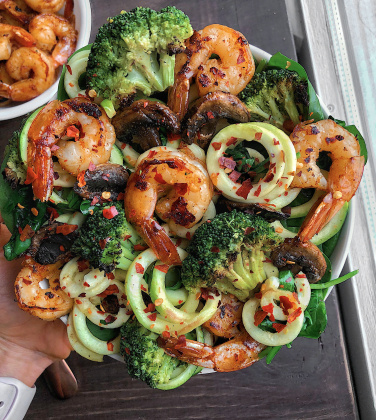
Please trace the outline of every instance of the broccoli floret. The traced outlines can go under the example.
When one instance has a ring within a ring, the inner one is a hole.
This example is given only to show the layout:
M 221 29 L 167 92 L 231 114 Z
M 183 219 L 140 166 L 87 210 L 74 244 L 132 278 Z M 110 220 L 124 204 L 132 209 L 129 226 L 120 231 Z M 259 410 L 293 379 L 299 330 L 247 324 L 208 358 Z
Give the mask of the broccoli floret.
M 175 54 L 183 50 L 184 46 L 184 41 L 192 35 L 193 31 L 188 18 L 183 12 L 173 7 L 167 7 L 158 12 L 148 8 L 138 7 L 128 13 L 124 12 L 108 20 L 99 30 L 89 56 L 87 68 L 87 86 L 90 90 L 94 90 L 98 96 L 111 100 L 116 108 L 118 107 L 122 99 L 134 93 L 138 90 L 149 96 L 156 91 L 162 92 L 174 83 Z
M 126 363 L 129 375 L 134 378 L 140 379 L 153 388 L 158 388 L 158 385 L 167 383 L 170 379 L 172 373 L 178 365 L 183 364 L 179 360 L 166 354 L 163 349 L 158 346 L 156 341 L 159 336 L 143 327 L 136 319 L 129 321 L 122 326 L 121 331 L 120 351 Z
M 183 261 L 182 270 L 182 282 L 189 291 L 195 291 L 203 287 L 215 287 L 225 293 L 232 293 L 242 300 L 247 299 L 250 291 L 259 283 L 265 279 L 265 275 L 263 267 L 264 251 L 269 251 L 282 242 L 282 239 L 266 221 L 261 217 L 233 210 L 232 212 L 222 213 L 201 225 L 196 231 L 187 249 L 188 255 Z
M 309 105 L 308 92 L 308 83 L 299 76 L 296 72 L 285 69 L 274 69 L 268 70 L 255 74 L 244 90 L 239 94 L 239 98 L 245 103 L 251 115 L 251 121 L 266 121 L 286 131 L 292 131 L 291 123 L 287 124 L 291 120 L 294 126 L 298 124 L 302 118 L 306 120 L 306 111 Z
M 20 133 L 19 131 L 15 131 L 12 136 L 7 146 L 6 146 L 4 154 L 6 158 L 6 163 L 4 169 L 4 174 L 6 178 L 10 184 L 12 188 L 16 188 L 18 184 L 24 184 L 26 177 L 26 173 L 27 169 L 25 165 L 20 156 L 19 147 L 19 139 Z
M 138 253 L 134 248 L 135 245 L 140 245 L 145 244 L 127 221 L 125 215 L 123 207 L 119 201 L 115 203 L 107 203 L 95 208 L 92 215 L 89 215 L 80 229 L 79 234 L 72 246 L 71 251 L 75 254 L 89 261 L 92 267 L 97 268 L 108 273 L 114 270 L 115 268 L 128 269 L 131 263 Z

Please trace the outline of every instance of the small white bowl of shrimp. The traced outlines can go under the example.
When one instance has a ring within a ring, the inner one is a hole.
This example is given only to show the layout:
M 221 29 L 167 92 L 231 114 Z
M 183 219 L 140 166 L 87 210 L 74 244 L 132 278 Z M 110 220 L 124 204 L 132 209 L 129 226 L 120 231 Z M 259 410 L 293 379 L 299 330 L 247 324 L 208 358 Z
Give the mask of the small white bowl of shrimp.
M 0 121 L 7 120 L 28 114 L 53 99 L 56 94 L 62 67 L 72 53 L 88 44 L 91 30 L 91 13 L 90 0 L 25 0 L 24 10 L 14 6 L 12 14 L 0 7 L 0 14 L 6 23 L 0 23 L 0 34 L 6 35 L 10 45 L 0 45 Z M 14 0 L 13 5 L 17 6 L 18 0 Z

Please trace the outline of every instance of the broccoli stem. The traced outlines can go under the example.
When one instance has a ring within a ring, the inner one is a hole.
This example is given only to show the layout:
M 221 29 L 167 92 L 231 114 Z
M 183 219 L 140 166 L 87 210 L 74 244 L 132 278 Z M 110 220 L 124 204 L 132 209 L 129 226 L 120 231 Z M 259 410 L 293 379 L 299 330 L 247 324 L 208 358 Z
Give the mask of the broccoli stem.
M 150 54 L 143 52 L 136 52 L 135 67 L 144 75 L 151 85 L 153 85 L 156 90 L 160 91 L 164 90 L 162 79 L 161 70 L 158 63 L 156 51 Z
M 173 85 L 174 81 L 175 55 L 170 56 L 166 53 L 162 53 L 160 56 L 160 68 L 162 76 L 162 78 L 163 90 L 164 90 Z

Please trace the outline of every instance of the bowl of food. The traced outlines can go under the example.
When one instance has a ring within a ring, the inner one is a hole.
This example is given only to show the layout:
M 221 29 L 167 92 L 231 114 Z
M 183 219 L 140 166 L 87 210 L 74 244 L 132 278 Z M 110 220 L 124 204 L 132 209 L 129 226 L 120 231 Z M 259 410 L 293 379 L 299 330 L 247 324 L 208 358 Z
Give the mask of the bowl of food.
M 349 245 L 354 214 L 348 203 L 358 188 L 366 159 L 365 143 L 356 128 L 327 117 L 301 65 L 281 54 L 270 55 L 250 45 L 241 33 L 222 25 L 210 25 L 194 33 L 186 15 L 172 6 L 157 12 L 142 7 L 111 18 L 98 33 L 94 43 L 71 56 L 60 83 L 58 98 L 30 116 L 23 128 L 12 137 L 2 168 L 0 203 L 3 220 L 14 234 L 3 250 L 7 260 L 26 254 L 26 260 L 14 286 L 20 308 L 48 321 L 68 314 L 67 330 L 71 346 L 82 356 L 98 362 L 106 355 L 125 359 L 129 375 L 142 379 L 153 388 L 174 389 L 206 367 L 223 372 L 244 369 L 265 356 L 268 364 L 279 350 L 299 337 L 318 338 L 326 326 L 325 297 L 330 287 L 349 277 L 331 279 L 340 273 Z M 38 308 L 32 307 L 30 298 L 41 277 L 50 282 L 40 291 Z
M 2 101 L 0 105 L 0 120 L 6 120 L 24 115 L 35 110 L 53 98 L 57 91 L 59 76 L 63 65 L 72 52 L 88 44 L 91 28 L 91 9 L 89 0 L 78 0 L 73 3 L 71 0 L 55 2 L 51 5 L 47 2 L 35 2 L 31 0 L 22 9 L 17 8 L 12 15 L 7 11 L 1 11 L 5 23 L 1 23 L 1 30 L 10 40 L 2 57 L 1 68 L 1 85 L 0 92 Z

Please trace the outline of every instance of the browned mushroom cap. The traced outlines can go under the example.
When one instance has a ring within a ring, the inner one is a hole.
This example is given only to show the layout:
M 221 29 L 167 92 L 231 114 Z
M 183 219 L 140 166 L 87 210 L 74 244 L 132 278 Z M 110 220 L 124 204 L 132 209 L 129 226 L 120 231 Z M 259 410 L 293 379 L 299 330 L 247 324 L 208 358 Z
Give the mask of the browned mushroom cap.
M 42 265 L 53 264 L 69 255 L 72 244 L 77 235 L 77 229 L 70 232 L 69 228 L 67 234 L 61 233 L 57 230 L 58 227 L 66 224 L 58 222 L 53 222 L 53 223 L 38 230 L 32 238 L 31 245 L 27 253 L 32 256 L 37 263 Z M 60 230 L 64 233 L 64 228 Z
M 324 275 L 327 267 L 325 259 L 319 248 L 310 242 L 301 242 L 298 237 L 293 238 L 288 238 L 279 246 L 273 250 L 270 257 L 273 263 L 278 269 L 289 270 L 295 275 L 300 271 L 303 271 L 306 275 L 310 283 L 314 283 L 320 280 Z
M 289 218 L 291 213 L 291 208 L 286 208 L 281 211 L 274 210 L 268 207 L 255 203 L 244 203 L 234 202 L 227 199 L 221 196 L 218 201 L 216 205 L 217 213 L 229 212 L 235 209 L 243 212 L 248 214 L 257 215 L 261 217 L 270 223 L 279 220 L 285 220 Z
M 136 151 L 140 153 L 153 147 L 161 145 L 160 137 L 157 129 L 162 126 L 171 132 L 175 134 L 179 132 L 180 126 L 176 114 L 165 105 L 160 102 L 142 99 L 134 102 L 132 105 L 119 111 L 111 121 L 115 129 L 117 138 L 121 141 L 131 145 Z
M 249 113 L 245 105 L 235 96 L 225 92 L 217 92 L 209 93 L 198 99 L 190 109 L 182 124 L 182 140 L 191 145 L 198 133 L 204 126 L 204 125 L 209 123 L 212 125 L 213 121 L 223 118 L 226 118 L 234 122 L 244 123 L 249 121 L 250 117 Z M 207 138 L 199 144 L 199 139 L 195 141 L 203 148 L 207 147 L 211 139 Z
M 116 200 L 119 194 L 124 192 L 128 179 L 129 175 L 126 169 L 121 165 L 110 163 L 105 163 L 86 170 L 84 176 L 85 183 L 82 187 L 78 186 L 78 180 L 75 184 L 73 188 L 75 192 L 85 199 L 92 200 L 96 197 L 99 200 Z

